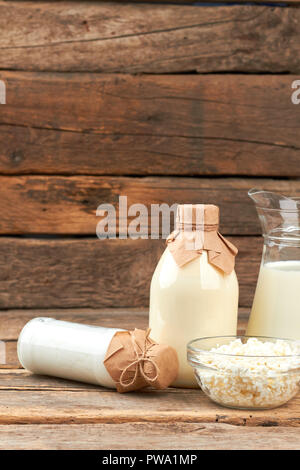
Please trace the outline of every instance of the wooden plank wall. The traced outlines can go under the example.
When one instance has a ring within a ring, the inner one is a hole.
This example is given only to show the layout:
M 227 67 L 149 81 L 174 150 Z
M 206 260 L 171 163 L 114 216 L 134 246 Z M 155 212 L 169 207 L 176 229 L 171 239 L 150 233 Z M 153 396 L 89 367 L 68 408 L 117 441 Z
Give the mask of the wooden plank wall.
M 118 195 L 128 195 L 128 204 L 141 203 L 207 202 L 221 205 L 221 232 L 238 246 L 237 271 L 240 283 L 240 305 L 250 307 L 256 281 L 262 245 L 257 217 L 246 191 L 254 186 L 281 191 L 289 195 L 300 196 L 300 107 L 291 103 L 291 84 L 300 75 L 300 10 L 294 0 L 274 7 L 274 0 L 271 5 L 249 4 L 207 5 L 175 5 L 159 3 L 78 2 L 0 1 L 0 79 L 6 82 L 8 104 L 0 106 L 0 309 L 147 307 L 151 275 L 164 246 L 161 240 L 118 240 L 100 241 L 95 237 L 97 205 L 106 201 L 118 205 Z

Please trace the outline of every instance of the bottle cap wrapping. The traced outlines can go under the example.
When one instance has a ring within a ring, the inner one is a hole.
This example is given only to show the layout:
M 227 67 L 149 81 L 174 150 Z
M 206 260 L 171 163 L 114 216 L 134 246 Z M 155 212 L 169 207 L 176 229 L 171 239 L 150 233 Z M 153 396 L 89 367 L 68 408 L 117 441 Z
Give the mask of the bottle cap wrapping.
M 203 250 L 207 251 L 209 263 L 220 269 L 227 274 L 231 273 L 235 265 L 235 257 L 238 251 L 236 247 L 219 233 L 219 208 L 214 205 L 194 204 L 178 205 L 177 212 L 175 231 L 171 233 L 167 239 L 168 248 L 178 266 L 181 267 L 201 255 Z
M 218 206 L 213 205 L 195 204 L 182 204 L 177 206 L 176 225 L 176 229 L 181 230 L 179 229 L 187 230 L 191 229 L 206 230 L 206 231 L 213 230 L 218 230 L 219 224 L 219 210 Z
M 125 331 L 117 332 L 113 337 L 110 343 L 104 360 L 104 364 L 108 372 L 114 381 L 118 392 L 127 392 L 137 390 L 150 385 L 158 389 L 163 389 L 168 387 L 176 378 L 178 373 L 179 365 L 177 353 L 172 347 L 162 344 L 158 344 L 149 337 L 150 330 L 145 331 L 136 329 L 133 331 Z

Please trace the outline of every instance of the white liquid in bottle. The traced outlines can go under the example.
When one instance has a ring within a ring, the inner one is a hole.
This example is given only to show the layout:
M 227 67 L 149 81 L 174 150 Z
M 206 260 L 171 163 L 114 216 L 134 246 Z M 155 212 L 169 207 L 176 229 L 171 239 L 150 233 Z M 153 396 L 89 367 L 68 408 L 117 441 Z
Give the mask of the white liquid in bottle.
M 36 374 L 43 374 L 53 376 L 100 385 L 111 388 L 116 388 L 115 384 L 104 366 L 105 355 L 112 338 L 120 329 L 86 325 L 69 322 L 61 321 L 46 317 L 44 318 L 36 318 L 28 322 L 24 327 L 19 337 L 18 344 L 18 357 L 23 367 Z
M 198 337 L 225 335 L 236 335 L 237 325 L 238 294 L 239 290 L 237 278 L 234 270 L 229 274 L 225 274 L 208 262 L 207 252 L 203 251 L 200 256 L 182 267 L 178 267 L 170 251 L 166 249 L 157 266 L 152 279 L 150 297 L 150 320 L 151 336 L 155 341 L 167 344 L 175 348 L 178 354 L 180 367 L 178 378 L 172 385 L 180 387 L 198 387 L 193 371 L 186 358 L 187 352 L 186 347 L 188 342 Z
M 273 336 L 283 338 L 296 339 L 300 340 L 300 261 L 280 261 L 276 262 L 270 262 L 261 266 L 255 296 L 247 330 L 247 335 Z

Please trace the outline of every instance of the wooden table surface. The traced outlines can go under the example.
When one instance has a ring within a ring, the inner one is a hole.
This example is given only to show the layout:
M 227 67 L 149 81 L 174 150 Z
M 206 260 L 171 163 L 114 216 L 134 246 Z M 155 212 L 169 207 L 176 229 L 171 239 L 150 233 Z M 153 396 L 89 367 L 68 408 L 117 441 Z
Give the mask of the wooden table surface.
M 198 389 L 192 390 L 170 388 L 164 391 L 145 390 L 138 393 L 122 394 L 100 387 L 47 377 L 34 375 L 20 368 L 16 354 L 16 340 L 23 325 L 30 319 L 36 316 L 47 316 L 90 324 L 128 328 L 145 327 L 147 323 L 147 311 L 136 309 L 109 309 L 101 310 L 82 309 L 78 310 L 20 310 L 3 312 L 0 328 L 0 338 L 6 341 L 7 351 L 7 363 L 0 371 L 0 449 L 268 449 L 295 449 L 299 448 L 300 428 L 300 395 L 287 404 L 277 409 L 261 411 L 242 411 L 223 408 L 213 403 Z M 248 313 L 243 308 L 240 312 L 239 330 L 243 331 Z

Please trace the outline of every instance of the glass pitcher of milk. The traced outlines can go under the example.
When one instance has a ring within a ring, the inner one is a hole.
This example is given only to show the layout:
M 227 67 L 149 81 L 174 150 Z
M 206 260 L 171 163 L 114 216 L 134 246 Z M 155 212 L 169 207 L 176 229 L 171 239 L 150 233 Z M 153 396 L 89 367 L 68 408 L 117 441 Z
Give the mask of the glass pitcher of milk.
M 248 194 L 255 203 L 262 229 L 264 240 L 263 252 L 258 280 L 252 308 L 246 334 L 251 335 L 270 336 L 295 339 L 300 339 L 300 203 L 300 198 L 286 197 L 282 195 L 256 189 L 251 189 Z
M 173 347 L 177 352 L 179 360 L 179 373 L 173 386 L 180 387 L 198 387 L 192 367 L 187 363 L 187 343 L 195 338 L 210 336 L 236 335 L 237 327 L 238 299 L 239 289 L 234 267 L 235 257 L 237 249 L 218 232 L 219 218 L 219 209 L 216 205 L 192 204 L 178 205 L 175 231 L 167 238 L 167 246 L 157 266 L 152 278 L 150 294 L 150 319 L 151 337 L 156 341 L 160 341 Z

